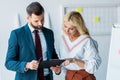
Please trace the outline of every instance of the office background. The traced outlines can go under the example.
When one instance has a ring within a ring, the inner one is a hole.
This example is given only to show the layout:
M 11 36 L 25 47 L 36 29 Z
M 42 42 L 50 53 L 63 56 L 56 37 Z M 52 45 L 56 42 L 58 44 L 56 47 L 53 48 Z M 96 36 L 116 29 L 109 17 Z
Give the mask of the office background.
M 3 0 L 3 1 L 1 0 L 0 5 L 0 29 L 1 27 L 0 32 L 0 80 L 14 80 L 14 72 L 10 71 L 7 70 L 4 65 L 5 58 L 8 44 L 8 40 L 11 30 L 12 30 L 19 27 L 20 26 L 24 25 L 26 22 L 26 6 L 33 1 L 37 1 L 41 3 L 45 9 L 45 21 L 46 21 L 45 25 L 53 30 L 55 35 L 55 42 L 56 50 L 57 50 L 59 43 L 58 44 L 60 37 L 61 29 L 61 25 L 63 14 L 63 10 L 65 7 L 69 7 L 68 11 L 72 9 L 77 9 L 78 5 L 80 5 L 80 10 L 81 8 L 83 12 L 84 10 L 85 9 L 81 7 L 92 6 L 96 7 L 96 5 L 103 6 L 114 6 L 116 10 L 115 11 L 114 9 L 112 13 L 116 15 L 113 16 L 115 16 L 114 21 L 109 21 L 111 22 L 109 26 L 105 26 L 108 28 L 106 29 L 102 29 L 103 33 L 109 33 L 107 34 L 98 34 L 97 32 L 95 33 L 99 35 L 93 35 L 92 36 L 93 38 L 98 41 L 99 47 L 99 53 L 102 59 L 102 63 L 99 69 L 95 74 L 95 75 L 97 78 L 97 80 L 106 80 L 107 70 L 108 60 L 109 54 L 109 50 L 111 34 L 112 24 L 116 23 L 120 23 L 120 7 L 117 6 L 120 6 L 120 0 L 11 0 L 13 1 Z M 101 18 L 100 16 L 96 16 L 95 14 L 96 17 L 94 22 L 97 23 L 101 23 Z M 62 75 L 58 76 L 54 76 L 54 80 L 62 80 Z M 109 15 L 108 17 L 104 19 L 111 19 Z M 104 22 L 102 22 L 103 26 L 104 24 Z M 111 13 L 107 13 L 108 15 Z M 95 34 L 94 31 L 92 32 Z M 75 7 L 73 6 L 74 4 L 75 6 Z M 103 16 L 105 16 L 104 13 Z M 8 75 L 7 76 L 7 77 L 4 76 Z M 100 27 L 103 28 L 105 27 Z M 92 14 L 91 12 L 90 14 Z

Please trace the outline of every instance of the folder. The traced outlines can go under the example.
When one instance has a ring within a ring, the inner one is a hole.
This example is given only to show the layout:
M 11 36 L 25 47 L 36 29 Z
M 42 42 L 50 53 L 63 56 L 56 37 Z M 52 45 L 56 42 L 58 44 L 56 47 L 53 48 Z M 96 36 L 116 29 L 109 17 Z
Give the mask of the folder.
M 43 61 L 39 63 L 39 68 L 49 68 L 53 66 L 54 67 L 58 65 L 59 66 L 66 60 L 54 59 L 50 59 L 52 60 Z

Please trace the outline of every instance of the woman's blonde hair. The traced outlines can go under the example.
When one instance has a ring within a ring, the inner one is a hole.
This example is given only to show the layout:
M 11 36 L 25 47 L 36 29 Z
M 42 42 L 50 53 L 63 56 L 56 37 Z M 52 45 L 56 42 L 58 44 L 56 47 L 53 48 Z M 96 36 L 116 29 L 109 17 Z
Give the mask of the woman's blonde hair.
M 74 25 L 80 34 L 81 36 L 81 34 L 85 34 L 89 35 L 89 32 L 85 25 L 84 21 L 80 13 L 76 11 L 72 11 L 68 13 L 64 16 L 63 23 L 66 21 L 70 21 L 73 23 L 73 27 Z

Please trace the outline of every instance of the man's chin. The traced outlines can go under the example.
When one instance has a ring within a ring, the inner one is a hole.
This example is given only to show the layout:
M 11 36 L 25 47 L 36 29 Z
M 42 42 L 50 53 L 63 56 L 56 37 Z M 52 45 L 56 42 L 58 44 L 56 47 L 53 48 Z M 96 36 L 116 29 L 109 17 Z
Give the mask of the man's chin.
M 34 27 L 34 29 L 41 29 L 43 27 Z
M 38 29 L 41 29 L 43 27 L 38 27 Z

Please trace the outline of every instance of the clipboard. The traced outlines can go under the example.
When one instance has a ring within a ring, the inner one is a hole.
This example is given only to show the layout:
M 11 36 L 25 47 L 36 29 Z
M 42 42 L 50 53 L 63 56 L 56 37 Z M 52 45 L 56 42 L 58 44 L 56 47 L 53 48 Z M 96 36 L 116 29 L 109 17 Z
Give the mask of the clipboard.
M 59 67 L 65 60 L 56 59 L 52 59 L 48 61 L 43 61 L 40 63 L 39 64 L 39 68 L 50 68 L 52 65 L 54 67 L 58 65 Z

